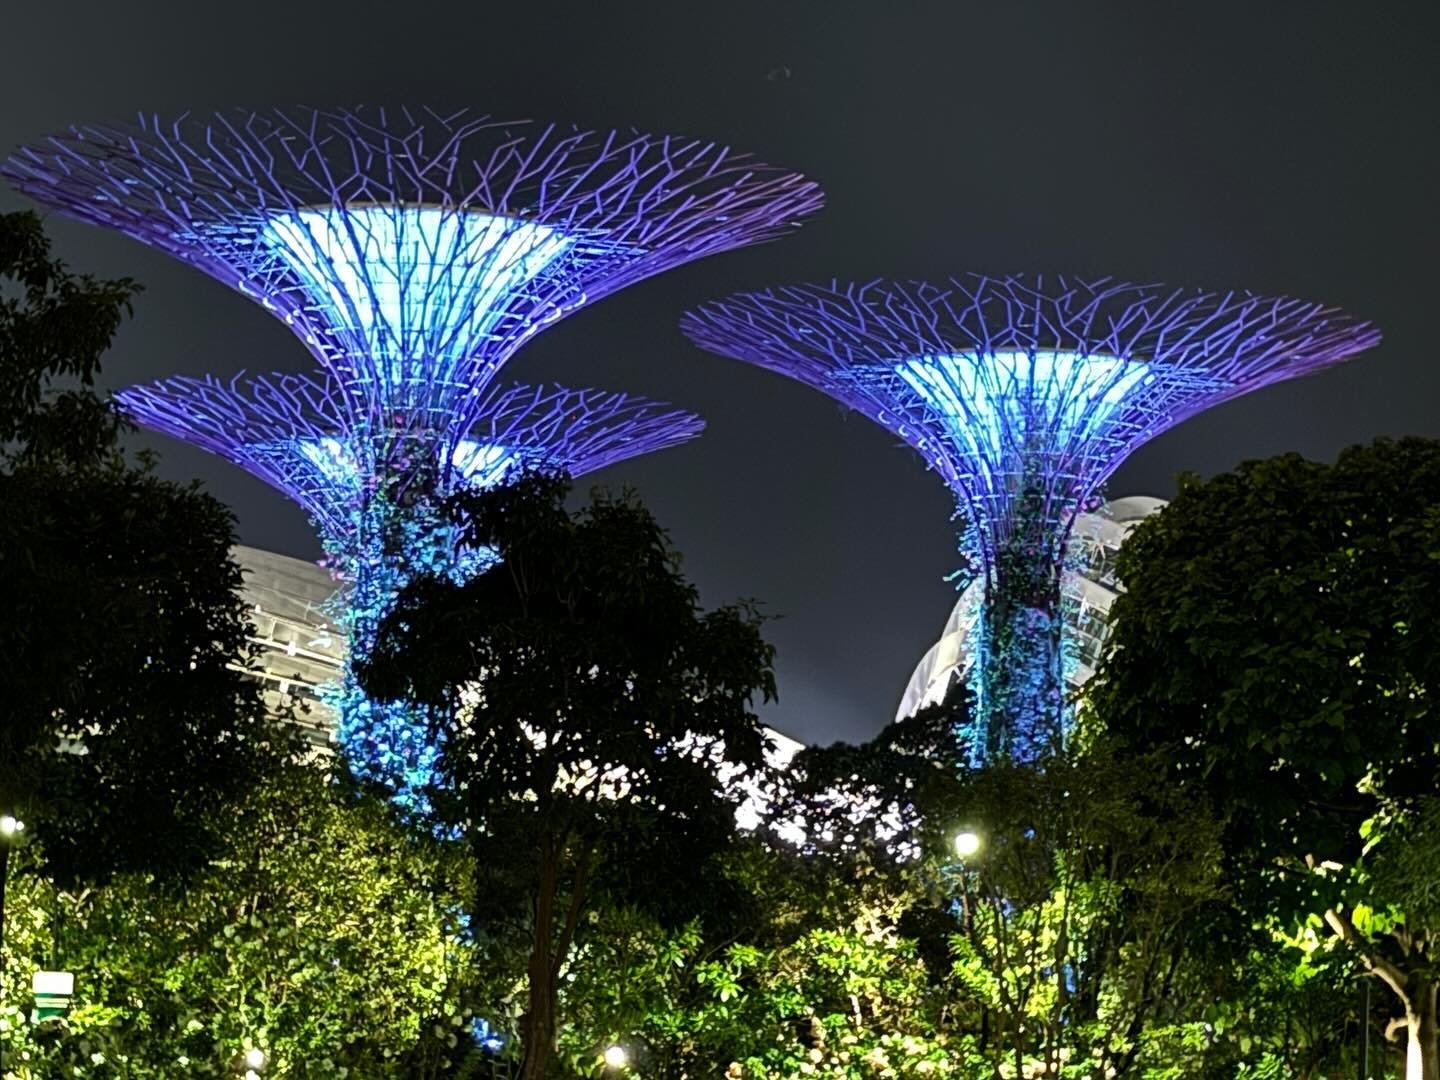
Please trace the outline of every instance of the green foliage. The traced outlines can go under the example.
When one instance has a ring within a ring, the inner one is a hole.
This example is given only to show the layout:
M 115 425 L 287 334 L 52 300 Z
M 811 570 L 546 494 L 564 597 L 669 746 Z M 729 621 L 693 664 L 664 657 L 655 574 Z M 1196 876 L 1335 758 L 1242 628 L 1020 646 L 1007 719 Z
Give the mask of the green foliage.
M 202 863 L 210 837 L 201 823 L 264 768 L 269 756 L 258 687 L 234 666 L 247 652 L 248 619 L 236 591 L 241 577 L 228 552 L 234 540 L 232 516 L 222 505 L 192 487 L 167 483 L 126 462 L 118 447 L 119 421 L 106 404 L 73 384 L 88 385 L 136 287 L 129 281 L 102 282 L 72 274 L 50 257 L 38 218 L 24 214 L 0 216 L 0 505 L 0 602 L 8 614 L 0 636 L 0 692 L 7 705 L 0 731 L 0 809 L 19 815 L 47 850 L 46 870 L 67 886 L 126 870 L 179 871 Z
M 1230 932 L 1219 874 L 1218 827 L 1202 805 L 1152 784 L 1154 764 L 1114 759 L 1100 738 L 1040 769 L 1006 765 L 971 774 L 953 768 L 961 750 L 947 721 L 931 714 L 886 732 L 869 745 L 804 751 L 781 788 L 775 814 L 785 824 L 816 810 L 806 856 L 754 842 L 728 853 L 720 877 L 763 901 L 738 921 L 709 916 L 670 935 L 636 912 L 603 912 L 570 969 L 561 1039 L 578 1057 L 622 1035 L 643 1049 L 649 1075 L 755 1078 L 993 1076 L 1015 1068 L 1033 1076 L 1229 1076 L 1252 1055 L 1239 1050 L 1240 1028 L 1261 1055 L 1259 1033 L 1285 1050 L 1273 1017 L 1231 1019 L 1213 1009 L 1218 989 L 1246 986 L 1244 939 L 1225 949 L 1208 941 Z M 961 823 L 983 832 L 982 854 L 958 866 L 949 843 Z M 827 813 L 841 790 L 887 824 L 849 820 L 854 811 Z
M 1188 480 L 1169 507 L 1137 528 L 1120 554 L 1118 570 L 1129 591 L 1114 603 L 1109 651 L 1088 694 L 1094 718 L 1139 754 L 1160 754 L 1165 784 L 1197 794 L 1224 811 L 1223 848 L 1229 880 L 1251 922 L 1274 933 L 1304 978 L 1353 963 L 1386 983 L 1436 1066 L 1433 894 L 1436 778 L 1440 773 L 1440 731 L 1433 722 L 1433 702 L 1440 689 L 1440 591 L 1434 587 L 1440 551 L 1440 442 L 1406 439 L 1350 448 L 1331 466 L 1289 455 L 1249 464 L 1206 482 Z
M 42 960 L 76 972 L 76 1004 L 64 1022 L 32 1027 L 12 1000 L 2 1014 L 10 1072 L 20 1078 L 230 1076 L 244 1050 L 255 1044 L 268 1053 L 273 1074 L 297 1077 L 446 1077 L 470 1050 L 467 988 L 473 963 L 460 914 L 469 886 L 463 850 L 397 830 L 383 801 L 346 795 L 319 765 L 293 765 L 256 790 L 224 825 L 224 854 L 180 889 L 146 876 L 125 875 L 100 888 L 64 893 L 45 883 L 44 866 L 34 861 L 16 880 L 15 936 L 6 983 L 19 986 Z
M 51 256 L 40 218 L 32 213 L 0 214 L 0 442 L 10 457 L 22 460 L 51 459 L 74 463 L 94 460 L 111 450 L 117 426 L 114 418 L 87 393 L 72 390 L 54 396 L 50 390 L 57 379 L 91 386 L 102 355 L 130 309 L 130 301 L 140 287 L 128 278 L 102 282 L 88 275 L 75 275 Z
M 738 889 L 765 897 L 744 923 L 719 919 L 719 911 L 668 933 L 646 915 L 631 911 L 601 911 L 573 967 L 575 978 L 564 987 L 566 1025 L 560 1041 L 578 1065 L 592 1058 L 596 1048 L 618 1039 L 634 1049 L 642 1075 L 774 1078 L 797 1076 L 856 1077 L 946 1075 L 960 1059 L 951 1037 L 937 1031 L 947 996 L 930 980 L 915 941 L 898 932 L 898 917 L 905 902 L 876 871 L 858 868 L 845 881 L 792 854 L 746 842 L 726 854 L 722 876 Z
M 1440 443 L 1411 439 L 1351 448 L 1331 467 L 1290 455 L 1248 464 L 1204 483 L 1189 481 L 1169 507 L 1137 528 L 1120 554 L 1118 569 L 1129 591 L 1115 602 L 1110 650 L 1088 697 L 1106 729 L 1140 749 L 1165 748 L 1170 780 L 1202 788 L 1229 811 L 1225 846 L 1238 873 L 1303 914 L 1333 879 L 1305 873 L 1304 857 L 1350 865 L 1361 853 L 1360 826 L 1379 810 L 1378 798 L 1407 799 L 1433 793 L 1440 752 L 1428 705 L 1440 687 L 1440 592 L 1433 587 L 1440 548 Z M 1288 873 L 1255 872 L 1280 864 Z
M 57 471 L 30 466 L 0 474 L 0 497 L 11 511 L 0 518 L 0 600 L 8 611 L 0 646 L 8 660 L 0 674 L 7 710 L 0 736 L 0 804 L 17 812 L 46 844 L 48 869 L 67 887 L 125 869 L 184 869 L 204 862 L 208 816 L 267 767 L 269 733 L 256 684 L 233 666 L 249 652 L 249 621 L 239 594 L 240 571 L 229 555 L 233 537 L 230 514 L 207 496 L 123 467 Z M 62 744 L 85 751 L 57 753 Z
M 495 551 L 497 563 L 464 582 L 434 575 L 414 581 L 403 592 L 357 672 L 366 691 L 380 699 L 408 699 L 440 717 L 437 810 L 442 819 L 462 828 L 476 861 L 476 914 L 495 968 L 524 971 L 526 1005 L 520 1016 L 526 1080 L 543 1076 L 554 1038 L 559 983 L 589 926 L 585 916 L 595 902 L 641 909 L 668 927 L 683 924 L 701 901 L 709 855 L 723 847 L 734 830 L 735 806 L 720 783 L 721 758 L 735 771 L 764 768 L 762 733 L 751 700 L 773 694 L 772 651 L 760 636 L 757 612 L 743 604 L 703 612 L 664 531 L 634 498 L 596 495 L 576 514 L 566 510 L 567 479 L 529 474 L 510 484 L 456 497 L 465 548 Z

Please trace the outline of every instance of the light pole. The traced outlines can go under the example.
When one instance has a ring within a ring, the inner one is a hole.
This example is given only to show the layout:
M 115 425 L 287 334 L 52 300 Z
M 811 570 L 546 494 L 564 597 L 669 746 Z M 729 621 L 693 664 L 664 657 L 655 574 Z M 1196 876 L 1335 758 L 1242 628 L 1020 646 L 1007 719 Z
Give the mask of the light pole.
M 8 873 L 11 849 L 19 843 L 25 828 L 24 822 L 10 813 L 0 814 L 0 1002 L 3 1002 L 3 976 L 4 936 L 6 901 L 6 890 L 8 883 Z
M 968 939 L 974 936 L 974 922 L 970 891 L 969 868 L 966 860 L 974 860 L 984 848 L 984 837 L 981 831 L 973 826 L 963 826 L 952 837 L 952 848 L 958 860 L 961 911 L 963 931 Z M 981 1043 L 982 1047 L 988 1042 L 989 1026 L 989 1010 L 986 1006 L 982 1011 Z
M 965 932 L 969 934 L 973 927 L 973 915 L 971 905 L 967 861 L 975 859 L 984 847 L 984 836 L 978 829 L 972 826 L 964 826 L 955 833 L 951 842 L 954 853 L 959 862 L 960 899 Z

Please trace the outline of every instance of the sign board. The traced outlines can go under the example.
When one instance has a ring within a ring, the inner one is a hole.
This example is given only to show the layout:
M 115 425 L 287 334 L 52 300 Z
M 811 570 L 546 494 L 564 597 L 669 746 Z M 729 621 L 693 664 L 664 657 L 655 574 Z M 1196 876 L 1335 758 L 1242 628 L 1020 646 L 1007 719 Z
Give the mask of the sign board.
M 66 971 L 36 971 L 32 978 L 32 990 L 35 1000 L 34 1021 L 38 1023 L 64 1015 L 68 1011 L 74 988 L 74 973 Z

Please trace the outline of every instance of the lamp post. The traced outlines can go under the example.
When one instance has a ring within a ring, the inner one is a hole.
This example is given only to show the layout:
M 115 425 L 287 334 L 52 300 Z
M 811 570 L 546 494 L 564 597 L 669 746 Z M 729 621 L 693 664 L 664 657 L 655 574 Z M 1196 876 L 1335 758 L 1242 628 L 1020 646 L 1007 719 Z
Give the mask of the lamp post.
M 973 928 L 973 916 L 970 896 L 967 861 L 975 859 L 984 847 L 984 836 L 976 827 L 966 826 L 958 830 L 952 838 L 952 848 L 958 860 L 959 870 L 960 898 L 964 930 L 968 935 Z
M 3 1002 L 3 956 L 6 901 L 6 888 L 8 884 L 8 873 L 11 849 L 19 843 L 25 828 L 24 822 L 10 813 L 0 814 L 0 1002 Z
M 975 859 L 985 847 L 984 834 L 975 826 L 963 826 L 952 837 L 952 847 L 958 862 L 958 876 L 963 930 L 967 937 L 973 936 L 974 924 L 969 884 L 970 867 L 966 863 Z M 981 1042 L 982 1048 L 989 1040 L 989 1010 L 986 1006 L 982 1011 Z

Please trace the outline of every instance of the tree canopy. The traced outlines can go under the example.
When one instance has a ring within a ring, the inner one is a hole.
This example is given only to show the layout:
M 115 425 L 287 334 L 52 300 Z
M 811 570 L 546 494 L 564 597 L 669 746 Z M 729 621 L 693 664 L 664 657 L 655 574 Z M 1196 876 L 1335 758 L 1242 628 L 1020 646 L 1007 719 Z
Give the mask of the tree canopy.
M 1201 791 L 1224 815 L 1223 845 L 1232 881 L 1255 909 L 1291 926 L 1311 919 L 1310 931 L 1329 932 L 1396 992 L 1427 1080 L 1437 1075 L 1431 932 L 1397 907 L 1415 890 L 1385 890 L 1387 859 L 1402 878 L 1405 840 L 1415 816 L 1438 791 L 1440 736 L 1433 711 L 1440 679 L 1440 442 L 1404 438 L 1350 448 L 1332 466 L 1290 455 L 1251 463 L 1205 482 L 1189 479 L 1169 507 L 1137 528 L 1119 554 L 1118 571 L 1128 591 L 1115 602 L 1109 651 L 1088 694 L 1093 713 L 1113 735 L 1143 753 L 1159 752 L 1164 783 Z
M 436 576 L 412 582 L 401 595 L 358 673 L 368 693 L 384 699 L 407 698 L 444 717 L 435 807 L 448 825 L 464 830 L 477 864 L 477 920 L 497 939 L 520 937 L 527 956 L 529 998 L 522 1021 L 526 1078 L 542 1076 L 554 1042 L 556 987 L 591 902 L 598 897 L 638 907 L 673 926 L 694 910 L 709 857 L 733 834 L 735 807 L 721 776 L 764 768 L 764 742 L 753 699 L 773 695 L 772 655 L 753 607 L 742 604 L 703 611 L 662 528 L 633 497 L 596 494 L 576 513 L 566 510 L 567 478 L 533 473 L 501 487 L 461 495 L 454 504 L 466 546 L 496 556 L 489 569 L 462 583 Z
M 124 456 L 119 441 L 122 424 L 107 403 L 87 388 L 136 288 L 130 281 L 98 282 L 51 258 L 38 218 L 17 214 L 0 216 L 0 283 L 11 285 L 0 296 L 0 490 L 0 602 L 8 614 L 0 634 L 0 691 L 7 704 L 0 730 L 0 810 L 20 817 L 45 848 L 47 872 L 70 882 L 127 869 L 193 866 L 203 857 L 205 812 L 249 783 L 261 766 L 267 737 L 258 686 L 236 667 L 248 655 L 248 618 L 237 591 L 241 574 L 230 556 L 234 522 L 227 508 L 195 487 L 166 482 Z

